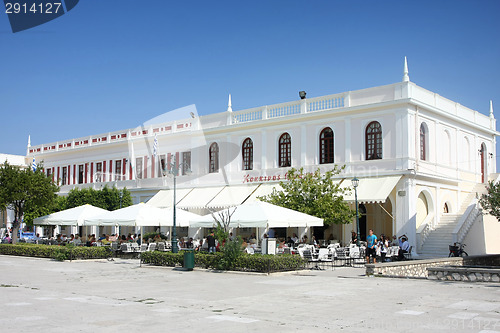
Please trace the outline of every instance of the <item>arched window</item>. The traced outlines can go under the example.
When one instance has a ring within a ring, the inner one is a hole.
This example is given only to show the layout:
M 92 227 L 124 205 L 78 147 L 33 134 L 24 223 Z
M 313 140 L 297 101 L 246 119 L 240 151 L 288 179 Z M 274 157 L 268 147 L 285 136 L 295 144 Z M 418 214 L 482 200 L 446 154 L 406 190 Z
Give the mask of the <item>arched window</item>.
M 420 127 L 420 159 L 425 161 L 426 159 L 427 161 L 427 143 L 426 145 L 427 139 L 427 131 L 426 124 L 424 123 L 422 123 Z
M 291 138 L 289 134 L 285 132 L 280 136 L 279 141 L 279 155 L 278 157 L 279 167 L 290 167 L 291 165 Z
M 334 133 L 330 127 L 326 127 L 321 131 L 320 136 L 320 164 L 334 163 Z
M 449 207 L 447 203 L 445 203 L 443 207 L 443 213 L 448 214 L 449 212 Z
M 214 173 L 218 172 L 219 168 L 219 148 L 218 144 L 214 142 L 210 145 L 209 154 L 209 173 Z
M 253 170 L 253 142 L 250 138 L 246 138 L 243 142 L 242 147 L 243 170 Z
M 382 159 L 382 129 L 380 123 L 376 121 L 372 121 L 374 122 L 369 123 L 366 129 L 366 160 Z

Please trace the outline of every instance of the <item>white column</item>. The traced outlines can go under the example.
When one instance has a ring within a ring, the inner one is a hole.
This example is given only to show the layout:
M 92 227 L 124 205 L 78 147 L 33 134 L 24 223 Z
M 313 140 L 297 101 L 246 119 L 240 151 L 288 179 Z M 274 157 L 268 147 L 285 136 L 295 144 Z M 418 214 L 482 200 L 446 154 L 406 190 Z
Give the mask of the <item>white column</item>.
M 307 134 L 306 127 L 305 125 L 301 125 L 300 130 L 301 128 L 301 142 L 300 161 L 300 166 L 305 167 L 307 163 Z
M 262 151 L 261 156 L 261 170 L 264 170 L 268 168 L 267 163 L 267 144 L 268 146 L 267 137 L 267 132 L 265 131 L 263 131 L 261 137 L 262 142 L 261 151 Z

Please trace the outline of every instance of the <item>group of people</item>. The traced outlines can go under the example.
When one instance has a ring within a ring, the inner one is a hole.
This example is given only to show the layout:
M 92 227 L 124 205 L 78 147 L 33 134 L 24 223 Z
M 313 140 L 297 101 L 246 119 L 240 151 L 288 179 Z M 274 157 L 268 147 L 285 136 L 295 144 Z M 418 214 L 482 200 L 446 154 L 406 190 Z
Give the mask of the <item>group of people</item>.
M 405 260 L 405 253 L 409 253 L 410 247 L 407 235 L 402 235 L 397 238 L 393 235 L 392 242 L 383 234 L 381 235 L 379 240 L 371 228 L 367 237 L 366 238 L 366 262 L 370 264 L 370 258 L 373 258 L 373 262 L 376 264 L 378 256 L 382 262 L 385 262 L 388 249 L 391 245 L 399 247 L 398 254 L 398 260 Z M 357 234 L 353 230 L 352 234 L 352 238 L 351 242 L 357 242 L 358 238 Z

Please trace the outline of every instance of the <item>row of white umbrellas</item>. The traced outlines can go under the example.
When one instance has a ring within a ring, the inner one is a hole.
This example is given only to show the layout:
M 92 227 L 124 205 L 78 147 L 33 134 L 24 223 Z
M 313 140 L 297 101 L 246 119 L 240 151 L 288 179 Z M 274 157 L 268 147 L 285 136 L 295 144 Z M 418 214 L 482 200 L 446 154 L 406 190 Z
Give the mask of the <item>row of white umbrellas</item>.
M 89 205 L 84 205 L 34 219 L 34 225 L 63 225 L 86 226 L 133 226 L 137 227 L 154 226 L 173 226 L 173 208 L 159 208 L 143 203 L 112 211 L 108 211 Z M 255 201 L 224 210 L 221 214 L 231 214 L 229 227 L 235 228 L 242 227 L 259 227 L 266 228 L 323 226 L 323 219 L 282 207 L 259 201 Z M 217 213 L 201 216 L 176 208 L 176 225 L 180 227 L 210 228 L 216 225 L 216 220 L 221 215 Z

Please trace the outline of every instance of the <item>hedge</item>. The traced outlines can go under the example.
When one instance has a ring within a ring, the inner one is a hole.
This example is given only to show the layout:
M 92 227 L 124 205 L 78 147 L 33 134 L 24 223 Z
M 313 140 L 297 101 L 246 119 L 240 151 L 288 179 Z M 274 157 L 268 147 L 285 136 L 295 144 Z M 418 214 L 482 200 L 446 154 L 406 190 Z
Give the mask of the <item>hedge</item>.
M 24 256 L 33 257 L 52 258 L 57 260 L 82 259 L 96 259 L 107 258 L 112 255 L 112 251 L 106 247 L 84 247 L 62 246 L 51 245 L 31 244 L 0 244 L 0 254 L 7 255 Z
M 301 257 L 296 255 L 279 255 L 241 254 L 234 263 L 232 270 L 238 271 L 261 272 L 265 273 L 298 270 L 303 268 L 305 263 Z M 151 252 L 146 252 L 141 254 L 141 259 L 142 263 L 158 266 L 167 266 L 174 267 L 183 265 L 183 252 L 176 253 L 166 252 L 155 251 Z M 218 263 L 223 257 L 222 253 L 209 254 L 207 253 L 195 253 L 195 266 L 204 268 L 217 269 Z

